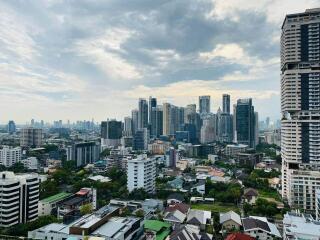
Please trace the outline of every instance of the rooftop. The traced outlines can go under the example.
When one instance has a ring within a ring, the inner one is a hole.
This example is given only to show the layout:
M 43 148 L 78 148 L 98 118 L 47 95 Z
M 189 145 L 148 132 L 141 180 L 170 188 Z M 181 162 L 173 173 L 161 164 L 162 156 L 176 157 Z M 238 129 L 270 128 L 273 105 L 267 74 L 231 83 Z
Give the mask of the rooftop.
M 70 193 L 63 192 L 59 193 L 55 195 L 51 196 L 41 200 L 41 202 L 46 203 L 56 202 L 62 200 L 67 197 L 71 195 L 71 193 Z

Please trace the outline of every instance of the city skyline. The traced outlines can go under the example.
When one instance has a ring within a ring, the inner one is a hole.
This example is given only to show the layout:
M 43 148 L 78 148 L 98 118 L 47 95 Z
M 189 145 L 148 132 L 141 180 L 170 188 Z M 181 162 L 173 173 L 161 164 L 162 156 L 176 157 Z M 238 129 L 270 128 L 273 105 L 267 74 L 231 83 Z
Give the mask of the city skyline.
M 252 97 L 261 118 L 269 117 L 275 119 L 280 117 L 279 64 L 279 49 L 280 27 L 284 14 L 298 12 L 302 9 L 316 7 L 318 1 L 307 0 L 295 2 L 289 1 L 264 1 L 257 3 L 247 0 L 244 5 L 236 1 L 207 1 L 196 2 L 192 1 L 158 2 L 133 1 L 128 4 L 121 4 L 116 1 L 89 3 L 85 1 L 69 2 L 52 1 L 38 2 L 19 2 L 13 1 L 0 3 L 1 11 L 0 52 L 2 56 L 0 62 L 1 86 L 0 90 L 1 98 L 0 105 L 3 111 L 10 114 L 1 114 L 0 123 L 3 124 L 12 119 L 19 123 L 23 123 L 33 118 L 47 121 L 53 118 L 62 120 L 93 119 L 99 121 L 109 118 L 123 119 L 131 109 L 135 108 L 137 96 L 147 98 L 154 94 L 158 99 L 180 106 L 198 102 L 198 95 L 210 95 L 212 100 L 211 108 L 214 113 L 221 104 L 221 95 L 226 92 L 232 96 L 231 103 L 240 98 Z M 116 12 L 112 18 L 107 17 Z

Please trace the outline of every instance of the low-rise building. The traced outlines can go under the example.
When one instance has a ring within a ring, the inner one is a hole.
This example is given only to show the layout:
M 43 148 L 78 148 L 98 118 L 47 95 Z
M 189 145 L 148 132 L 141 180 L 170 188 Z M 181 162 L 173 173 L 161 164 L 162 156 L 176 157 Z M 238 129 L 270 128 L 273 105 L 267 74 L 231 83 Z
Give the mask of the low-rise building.
M 240 230 L 240 228 L 242 225 L 241 219 L 239 214 L 238 214 L 233 211 L 231 211 L 224 213 L 220 213 L 220 223 L 222 226 L 222 231 L 225 232 L 232 232 Z
M 244 197 L 245 202 L 249 203 L 250 204 L 255 204 L 256 201 L 258 196 L 258 191 L 255 189 L 252 188 L 248 188 L 244 190 L 243 199 Z
M 62 192 L 44 199 L 40 200 L 38 204 L 38 215 L 40 216 L 51 215 L 53 210 L 57 208 L 57 204 L 67 198 L 73 194 L 70 193 Z
M 30 170 L 37 170 L 38 168 L 38 159 L 35 157 L 28 157 L 28 158 L 21 160 L 21 162 L 24 166 L 26 168 Z
M 79 211 L 81 206 L 87 204 L 92 204 L 93 211 L 94 210 L 95 210 L 97 206 L 97 193 L 96 189 L 90 188 L 81 188 L 78 192 L 66 198 L 58 203 L 57 204 L 57 215 L 59 219 L 63 219 L 66 222 L 72 221 L 74 217 L 79 215 Z
M 284 215 L 283 222 L 283 239 L 286 240 L 296 239 L 311 240 L 320 239 L 320 222 L 315 220 L 314 220 L 312 216 L 308 214 L 301 214 L 298 212 L 293 212 L 291 213 L 289 212 Z
M 145 234 L 147 239 L 164 240 L 170 234 L 171 230 L 171 224 L 169 223 L 156 220 L 145 220 L 144 224 Z
M 118 207 L 106 206 L 93 213 L 85 215 L 69 224 L 55 223 L 42 227 L 33 231 L 28 231 L 28 238 L 33 239 L 48 239 L 52 240 L 71 239 L 75 239 L 82 240 L 86 239 L 93 240 L 129 240 L 135 237 L 140 238 L 143 232 L 143 219 L 132 217 L 118 217 L 120 209 Z
M 235 157 L 238 153 L 245 152 L 249 149 L 248 145 L 240 144 L 230 144 L 226 146 L 225 151 L 225 155 L 233 157 Z
M 192 225 L 198 226 L 201 230 L 205 230 L 207 224 L 211 224 L 211 211 L 198 210 L 194 209 L 190 209 L 189 213 L 188 211 L 187 219 L 186 223 Z
M 251 217 L 243 218 L 242 221 L 243 229 L 244 233 L 256 239 L 268 240 L 279 239 L 281 238 L 281 235 L 275 224 L 269 222 L 266 217 L 265 217 L 249 216 Z

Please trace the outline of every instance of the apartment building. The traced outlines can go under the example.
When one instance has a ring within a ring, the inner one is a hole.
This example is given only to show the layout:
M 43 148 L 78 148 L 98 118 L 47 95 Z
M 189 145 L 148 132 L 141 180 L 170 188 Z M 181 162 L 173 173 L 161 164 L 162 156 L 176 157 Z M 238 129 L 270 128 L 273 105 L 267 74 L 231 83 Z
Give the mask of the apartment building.
M 148 158 L 146 154 L 142 154 L 144 155 L 140 155 L 133 159 L 128 160 L 127 165 L 127 187 L 129 191 L 130 192 L 134 190 L 134 189 L 143 188 L 146 192 L 150 193 L 154 193 L 155 191 L 156 166 L 156 160 L 152 158 Z
M 14 174 L 13 172 L 5 171 L 0 173 L 0 227 L 8 227 L 12 226 L 16 224 L 29 222 L 37 219 L 38 217 L 39 186 L 39 178 L 37 174 Z

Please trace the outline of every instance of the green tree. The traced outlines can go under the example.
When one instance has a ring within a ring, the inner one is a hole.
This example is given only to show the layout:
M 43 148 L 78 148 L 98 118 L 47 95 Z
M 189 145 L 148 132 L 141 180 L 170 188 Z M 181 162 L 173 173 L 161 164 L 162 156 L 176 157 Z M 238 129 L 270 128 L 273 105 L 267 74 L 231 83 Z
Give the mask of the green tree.
M 89 204 L 85 204 L 80 207 L 80 212 L 83 216 L 84 215 L 92 213 L 93 209 L 93 207 L 91 203 L 87 203 Z

